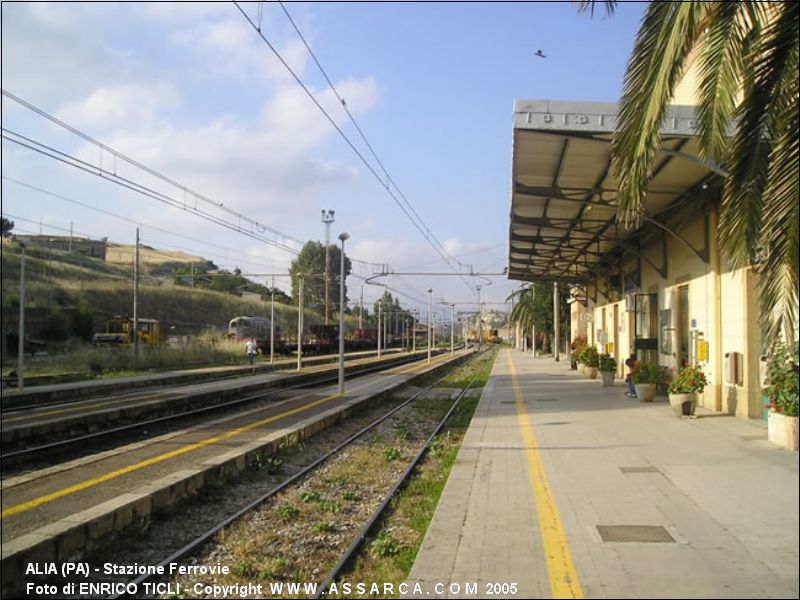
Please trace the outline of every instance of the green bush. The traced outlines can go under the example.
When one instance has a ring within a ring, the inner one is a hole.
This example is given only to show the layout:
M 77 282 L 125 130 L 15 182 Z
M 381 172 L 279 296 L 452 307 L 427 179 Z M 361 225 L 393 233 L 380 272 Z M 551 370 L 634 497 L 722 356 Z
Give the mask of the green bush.
M 579 354 L 579 361 L 583 364 L 588 367 L 599 367 L 599 356 L 597 348 L 594 346 L 586 346 Z
M 664 376 L 664 371 L 658 364 L 650 362 L 637 365 L 634 372 L 634 384 L 662 384 Z
M 795 341 L 794 349 L 790 350 L 783 344 L 778 344 L 773 348 L 768 365 L 766 385 L 764 391 L 769 401 L 767 408 L 788 416 L 798 416 L 798 396 L 799 392 L 798 385 L 798 345 Z
M 599 356 L 599 370 L 603 372 L 612 372 L 616 371 L 617 366 L 617 362 L 615 358 L 609 354 L 605 353 Z

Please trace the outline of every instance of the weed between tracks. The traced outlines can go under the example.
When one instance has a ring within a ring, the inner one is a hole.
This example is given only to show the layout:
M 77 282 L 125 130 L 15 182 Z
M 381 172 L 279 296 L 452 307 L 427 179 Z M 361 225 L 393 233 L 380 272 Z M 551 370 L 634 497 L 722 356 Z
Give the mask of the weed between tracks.
M 439 390 L 403 409 L 369 435 L 349 448 L 296 487 L 279 495 L 271 503 L 220 535 L 216 544 L 194 560 L 199 564 L 223 563 L 230 566 L 233 573 L 201 583 L 262 585 L 268 597 L 280 596 L 270 584 L 317 582 L 322 580 L 420 448 L 451 404 Z M 427 458 L 416 470 L 415 475 L 403 492 L 396 497 L 376 532 L 367 540 L 351 571 L 344 576 L 344 581 L 398 584 L 406 579 L 457 454 L 463 434 L 480 396 L 480 389 L 474 389 L 459 405 L 447 430 L 435 438 Z M 458 370 L 487 371 L 493 357 L 488 356 L 471 365 Z
M 216 542 L 205 546 L 198 555 L 184 560 L 185 564 L 213 565 L 219 562 L 231 568 L 231 575 L 205 579 L 195 577 L 182 583 L 221 584 L 262 584 L 265 598 L 279 596 L 269 590 L 272 583 L 321 581 L 419 448 L 450 405 L 450 390 L 438 390 L 394 415 L 376 431 L 318 470 L 315 475 L 270 500 L 267 504 L 218 536 Z M 236 480 L 209 485 L 184 503 L 157 515 L 138 532 L 117 537 L 112 546 L 105 545 L 100 552 L 84 557 L 95 566 L 107 561 L 119 564 L 154 564 L 212 525 L 295 472 L 398 403 L 400 399 L 386 395 L 334 427 L 276 455 L 263 457 Z M 394 503 L 375 537 L 368 541 L 356 566 L 361 570 L 345 576 L 349 580 L 398 582 L 405 580 L 458 450 L 463 427 L 467 425 L 481 390 L 476 389 L 463 401 L 451 420 L 451 430 L 438 437 L 416 477 Z M 193 591 L 185 589 L 181 596 L 191 597 Z M 482 364 L 491 366 L 486 356 Z
M 177 581 L 182 584 L 261 585 L 267 597 L 281 596 L 270 586 L 282 583 L 321 582 L 361 527 L 422 446 L 432 430 L 450 406 L 449 392 L 436 391 L 400 411 L 364 438 L 355 443 L 299 484 L 273 498 L 269 503 L 219 535 L 216 543 L 191 561 L 198 564 L 226 564 L 232 569 L 229 575 L 218 575 L 205 581 L 196 577 Z M 392 505 L 391 514 L 374 537 L 369 540 L 360 559 L 349 581 L 402 582 L 408 573 L 456 455 L 463 430 L 463 417 L 472 414 L 481 391 L 476 390 L 463 400 L 457 419 L 460 424 L 438 437 L 432 447 L 429 458 L 406 490 Z M 479 361 L 480 369 L 488 363 L 485 358 Z
M 454 463 L 464 435 L 480 398 L 482 388 L 488 378 L 496 353 L 492 352 L 456 371 L 444 382 L 459 381 L 464 386 L 477 370 L 478 374 L 468 395 L 463 398 L 451 416 L 443 432 L 434 439 L 426 456 L 416 468 L 407 486 L 393 499 L 387 512 L 363 545 L 361 551 L 337 580 L 340 591 L 344 582 L 356 583 L 363 582 L 368 586 L 375 581 L 383 589 L 383 583 L 391 583 L 395 592 L 401 582 L 406 581 Z M 368 597 L 386 597 L 382 593 Z M 330 597 L 345 597 L 334 594 Z

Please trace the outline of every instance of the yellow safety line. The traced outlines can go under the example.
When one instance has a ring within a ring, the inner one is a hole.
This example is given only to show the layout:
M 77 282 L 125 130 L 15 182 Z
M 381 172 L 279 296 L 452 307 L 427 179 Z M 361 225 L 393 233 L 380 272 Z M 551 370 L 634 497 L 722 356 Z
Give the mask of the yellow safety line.
M 302 412 L 341 396 L 337 393 L 311 403 L 250 424 L 242 427 L 231 430 L 221 435 L 209 438 L 145 460 L 85 481 L 18 505 L 12 506 L 2 511 L 2 519 L 31 509 L 41 505 L 89 488 L 121 476 L 224 440 L 232 438 L 240 434 L 292 415 Z M 413 365 L 400 371 L 396 374 L 402 374 L 415 369 L 421 365 Z M 371 384 L 366 383 L 360 386 L 355 387 L 350 391 L 357 391 Z
M 584 598 L 583 593 L 572 558 L 567 538 L 562 525 L 555 500 L 548 484 L 545 471 L 538 448 L 538 445 L 519 384 L 511 353 L 509 350 L 507 355 L 509 363 L 518 417 L 521 428 L 528 466 L 528 474 L 534 497 L 540 526 L 548 574 L 553 598 Z

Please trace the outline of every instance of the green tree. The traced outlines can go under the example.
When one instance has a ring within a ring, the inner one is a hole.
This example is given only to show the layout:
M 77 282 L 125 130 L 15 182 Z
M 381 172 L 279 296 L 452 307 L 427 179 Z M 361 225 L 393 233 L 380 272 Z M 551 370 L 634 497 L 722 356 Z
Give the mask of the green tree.
M 61 341 L 68 338 L 68 329 L 66 319 L 58 304 L 53 304 L 50 309 L 39 332 L 42 338 L 49 341 Z
M 292 300 L 296 305 L 299 295 L 299 276 L 303 276 L 303 298 L 304 306 L 318 308 L 324 311 L 325 290 L 324 281 L 325 265 L 325 249 L 323 243 L 316 241 L 308 241 L 303 247 L 297 258 L 291 263 L 289 271 L 292 278 Z M 338 306 L 340 293 L 339 280 L 341 265 L 341 249 L 337 246 L 331 244 L 329 248 L 330 258 L 330 283 L 329 300 L 333 311 Z M 351 262 L 349 258 L 345 258 L 345 278 L 349 275 L 351 268 Z M 345 304 L 347 301 L 347 287 L 345 282 Z
M 89 302 L 84 299 L 79 301 L 78 310 L 73 314 L 72 330 L 73 334 L 87 341 L 91 340 L 94 333 L 94 314 Z
M 534 326 L 541 342 L 541 349 L 550 350 L 550 339 L 554 332 L 553 295 L 553 283 L 541 282 L 535 282 L 526 288 L 517 290 L 510 295 L 507 300 L 514 299 L 515 304 L 510 316 L 511 325 L 519 325 L 526 335 Z M 559 327 L 561 341 L 565 340 L 569 332 L 570 320 L 569 306 L 566 301 L 566 292 L 562 289 L 559 295 Z
M 781 331 L 789 339 L 795 336 L 798 301 L 798 189 L 798 64 L 800 31 L 797 2 L 690 2 L 653 2 L 648 4 L 627 69 L 616 131 L 612 145 L 612 169 L 619 183 L 618 218 L 635 223 L 640 215 L 659 143 L 659 128 L 691 52 L 699 47 L 698 129 L 703 156 L 722 165 L 726 172 L 720 207 L 719 231 L 721 248 L 735 267 L 749 266 L 758 250 L 763 324 L 769 343 L 775 340 Z M 580 11 L 593 10 L 596 2 L 578 2 Z M 737 124 L 731 140 L 726 133 L 731 122 Z M 613 12 L 616 2 L 603 2 L 609 14 Z
M 2 236 L 4 237 L 9 236 L 15 225 L 14 221 L 9 220 L 4 217 L 0 217 L 2 220 Z

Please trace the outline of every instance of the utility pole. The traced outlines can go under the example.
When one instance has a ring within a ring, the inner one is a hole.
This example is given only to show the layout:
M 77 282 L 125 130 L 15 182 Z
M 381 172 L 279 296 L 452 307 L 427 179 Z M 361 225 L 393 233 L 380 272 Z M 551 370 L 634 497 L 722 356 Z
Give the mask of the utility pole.
M 20 391 L 24 389 L 24 351 L 25 329 L 25 247 L 24 243 L 20 242 L 21 251 L 20 274 L 19 314 L 19 329 L 18 352 L 17 387 Z
M 360 301 L 359 306 L 360 304 L 359 321 L 359 329 L 363 329 L 363 284 L 361 284 Z
M 138 295 L 139 273 L 139 246 L 140 240 L 139 229 L 137 226 L 136 231 L 136 243 L 134 269 L 134 283 L 133 306 L 133 330 L 132 334 L 133 338 L 134 356 L 134 370 L 138 367 L 139 344 L 138 327 Z
M 274 338 L 275 334 L 274 321 L 274 299 L 275 279 L 272 275 L 271 298 L 271 304 L 270 327 L 270 364 L 274 364 Z
M 536 344 L 535 331 L 535 325 L 532 321 L 531 329 L 532 333 L 532 342 L 531 347 L 532 357 L 535 357 Z M 531 284 L 532 304 L 535 304 L 535 284 Z
M 382 349 L 381 346 L 382 322 L 381 324 L 382 312 L 382 298 L 378 303 L 378 310 L 377 333 L 377 357 L 380 358 Z
M 330 226 L 334 221 L 334 210 L 321 210 L 322 220 L 325 226 L 325 238 L 324 242 L 325 246 L 325 274 L 324 278 L 325 298 L 325 324 L 329 325 L 330 310 L 329 299 L 330 277 L 329 270 L 330 272 Z
M 431 345 L 432 341 L 432 333 L 431 329 L 432 325 L 432 290 L 430 287 L 428 290 L 429 297 L 428 308 L 428 342 L 427 359 L 427 363 L 431 363 L 431 353 L 432 349 Z
M 482 344 L 482 327 L 483 323 L 482 314 L 482 307 L 480 298 L 481 286 L 476 286 L 478 297 L 478 347 L 480 351 Z
M 415 356 L 416 352 L 416 330 L 417 312 L 418 311 L 414 310 L 412 318 L 412 325 L 411 329 L 412 339 L 412 352 Z
M 454 354 L 454 312 L 455 304 L 451 304 L 451 356 L 455 355 Z
M 558 283 L 554 281 L 553 288 L 553 296 L 554 318 L 554 358 L 556 362 L 560 362 L 559 351 L 559 345 L 560 341 L 559 336 L 560 323 L 559 322 L 559 296 Z
M 300 371 L 302 364 L 302 342 L 303 320 L 303 274 L 298 274 L 299 281 L 298 284 L 299 293 L 298 300 L 298 318 L 297 341 L 297 370 Z
M 345 285 L 345 241 L 349 238 L 349 234 L 343 232 L 338 236 L 341 243 L 340 278 L 339 326 L 339 355 L 338 378 L 338 391 L 339 395 L 344 395 L 344 309 L 345 295 L 344 291 Z

